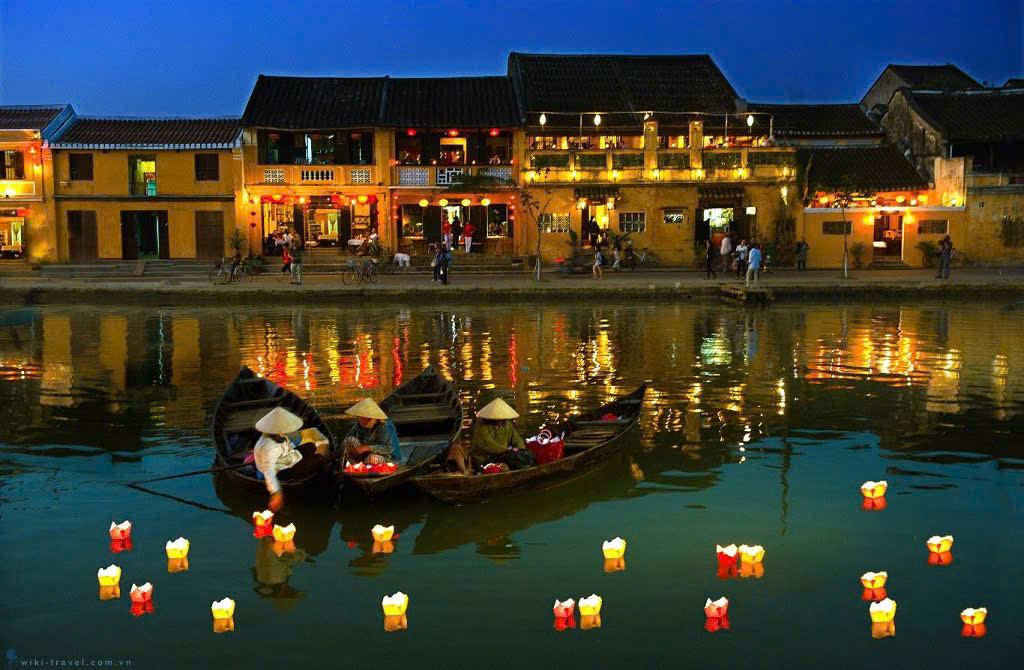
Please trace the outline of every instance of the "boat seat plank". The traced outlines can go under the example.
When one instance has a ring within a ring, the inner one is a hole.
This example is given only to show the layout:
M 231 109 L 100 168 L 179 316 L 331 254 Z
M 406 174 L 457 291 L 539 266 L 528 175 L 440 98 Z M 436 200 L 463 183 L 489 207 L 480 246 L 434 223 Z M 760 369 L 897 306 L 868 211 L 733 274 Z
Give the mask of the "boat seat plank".
M 266 410 L 262 408 L 251 409 L 233 413 L 228 416 L 223 425 L 225 433 L 230 434 L 238 433 L 255 430 L 255 423 L 267 414 Z
M 430 421 L 440 421 L 448 419 L 455 418 L 457 414 L 455 409 L 448 403 L 435 403 L 437 404 L 419 405 L 408 407 L 393 408 L 388 415 L 395 424 L 404 423 Z

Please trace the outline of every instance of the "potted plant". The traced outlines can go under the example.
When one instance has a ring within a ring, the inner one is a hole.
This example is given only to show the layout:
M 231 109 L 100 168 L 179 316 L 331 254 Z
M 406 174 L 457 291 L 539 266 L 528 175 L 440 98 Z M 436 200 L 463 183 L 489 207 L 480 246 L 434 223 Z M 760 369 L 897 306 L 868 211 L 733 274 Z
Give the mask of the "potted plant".
M 863 241 L 859 241 L 850 246 L 850 253 L 853 258 L 853 264 L 856 269 L 861 269 L 863 266 L 863 259 L 866 250 L 866 246 Z
M 926 267 L 930 267 L 934 265 L 936 260 L 936 256 L 938 253 L 938 247 L 935 242 L 928 240 L 922 240 L 917 243 L 916 247 L 922 254 L 923 263 Z

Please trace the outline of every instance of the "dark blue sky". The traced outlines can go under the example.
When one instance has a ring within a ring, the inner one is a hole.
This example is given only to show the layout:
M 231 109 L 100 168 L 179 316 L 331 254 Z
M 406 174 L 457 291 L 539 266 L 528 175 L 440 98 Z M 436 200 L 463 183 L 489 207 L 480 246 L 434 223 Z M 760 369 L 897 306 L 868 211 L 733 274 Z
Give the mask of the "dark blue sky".
M 954 63 L 979 80 L 1001 84 L 1010 76 L 1024 76 L 1024 20 L 1021 0 L 853 1 L 665 2 L 526 0 L 513 3 L 458 2 L 363 2 L 236 0 L 88 0 L 64 0 L 44 5 L 37 0 L 0 0 L 0 105 L 69 102 L 83 115 L 240 115 L 257 74 L 434 76 L 504 74 L 508 51 L 619 53 L 710 53 L 742 97 L 755 101 L 829 102 L 857 101 L 887 63 Z

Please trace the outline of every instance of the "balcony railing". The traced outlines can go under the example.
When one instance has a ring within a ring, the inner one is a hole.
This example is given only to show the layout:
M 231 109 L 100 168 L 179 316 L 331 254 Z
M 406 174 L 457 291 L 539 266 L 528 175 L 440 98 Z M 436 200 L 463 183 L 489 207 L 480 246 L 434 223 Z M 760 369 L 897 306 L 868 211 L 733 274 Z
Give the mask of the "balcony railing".
M 262 167 L 253 173 L 247 174 L 247 183 L 271 185 L 325 185 L 329 186 L 368 185 L 376 184 L 376 166 L 332 166 L 322 167 L 300 166 L 277 166 L 273 167 Z
M 488 165 L 486 166 L 393 166 L 392 171 L 392 183 L 397 186 L 412 187 L 449 187 L 458 183 L 463 174 L 484 177 L 490 177 L 503 181 L 516 180 L 518 173 L 516 166 L 510 165 Z
M 669 149 L 656 150 L 653 159 L 649 158 L 652 152 L 633 150 L 622 150 L 601 152 L 553 150 L 528 152 L 525 176 L 527 183 L 644 183 L 691 181 L 727 181 L 788 179 L 795 174 L 796 158 L 793 148 L 758 148 L 706 149 L 693 155 L 689 150 Z

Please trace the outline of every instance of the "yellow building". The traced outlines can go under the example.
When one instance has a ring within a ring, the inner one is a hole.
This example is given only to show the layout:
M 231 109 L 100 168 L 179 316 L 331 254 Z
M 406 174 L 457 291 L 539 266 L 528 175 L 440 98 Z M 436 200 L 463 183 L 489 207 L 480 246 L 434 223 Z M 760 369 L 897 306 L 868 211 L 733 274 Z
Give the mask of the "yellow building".
M 0 260 L 28 259 L 37 260 L 56 260 L 55 247 L 54 202 L 51 152 L 46 142 L 63 129 L 73 116 L 73 110 L 69 105 L 50 106 L 0 107 Z
M 104 259 L 138 260 L 220 258 L 230 254 L 228 238 L 236 224 L 236 195 L 241 193 L 240 171 L 241 151 L 239 119 L 118 119 L 78 118 L 50 144 L 54 154 L 57 259 L 77 262 Z

